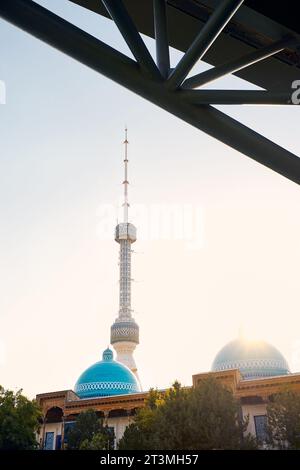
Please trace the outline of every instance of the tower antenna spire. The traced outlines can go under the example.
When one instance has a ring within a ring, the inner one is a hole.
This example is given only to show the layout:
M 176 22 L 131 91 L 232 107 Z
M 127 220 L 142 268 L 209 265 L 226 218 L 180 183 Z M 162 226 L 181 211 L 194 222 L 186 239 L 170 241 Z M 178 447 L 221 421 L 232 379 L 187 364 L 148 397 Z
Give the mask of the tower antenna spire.
M 124 155 L 124 182 L 123 180 L 124 188 L 124 192 L 123 213 L 123 219 L 124 223 L 128 223 L 128 211 L 129 207 L 128 198 L 128 187 L 129 183 L 128 178 L 128 143 L 129 145 L 128 138 L 128 132 L 127 125 L 125 125 L 125 137 L 124 144 L 125 148 Z

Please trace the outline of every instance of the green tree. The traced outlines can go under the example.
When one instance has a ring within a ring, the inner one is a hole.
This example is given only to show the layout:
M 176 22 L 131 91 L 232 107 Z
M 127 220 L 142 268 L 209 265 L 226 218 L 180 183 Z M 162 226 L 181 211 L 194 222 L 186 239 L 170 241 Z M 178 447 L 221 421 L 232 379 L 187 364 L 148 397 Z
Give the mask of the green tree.
M 33 449 L 37 448 L 36 432 L 37 432 L 40 426 L 41 412 L 35 401 L 27 399 L 22 393 L 22 389 L 15 393 L 0 386 L 0 449 L 23 450 Z
M 273 397 L 273 401 L 268 404 L 267 409 L 268 422 L 267 427 L 268 441 L 271 446 L 283 449 L 300 449 L 300 394 L 292 391 L 283 391 Z
M 100 450 L 113 448 L 114 436 L 110 429 L 106 426 L 103 426 L 103 422 L 92 409 L 85 412 L 80 413 L 73 427 L 67 432 L 67 449 L 76 449 L 85 450 L 89 449 L 94 450 Z
M 80 445 L 80 450 L 104 450 L 108 448 L 108 437 L 106 434 L 102 433 L 97 433 L 90 439 L 92 440 L 84 440 Z
M 139 409 L 135 417 L 134 422 L 127 427 L 123 436 L 119 442 L 118 447 L 121 450 L 153 450 L 158 448 L 158 442 L 155 442 L 156 437 L 154 433 L 155 421 L 157 407 L 163 403 L 163 397 L 161 393 L 156 390 L 151 389 L 147 398 L 146 401 L 145 407 Z
M 158 392 L 151 391 L 150 395 L 145 407 L 137 412 L 133 423 L 126 429 L 123 437 L 119 443 L 119 449 L 135 450 L 140 449 L 146 450 L 209 449 L 233 449 L 256 448 L 256 442 L 252 436 L 246 433 L 248 419 L 242 419 L 240 406 L 232 393 L 213 379 L 206 379 L 198 387 L 190 388 L 183 388 L 176 381 L 173 387 L 163 394 Z

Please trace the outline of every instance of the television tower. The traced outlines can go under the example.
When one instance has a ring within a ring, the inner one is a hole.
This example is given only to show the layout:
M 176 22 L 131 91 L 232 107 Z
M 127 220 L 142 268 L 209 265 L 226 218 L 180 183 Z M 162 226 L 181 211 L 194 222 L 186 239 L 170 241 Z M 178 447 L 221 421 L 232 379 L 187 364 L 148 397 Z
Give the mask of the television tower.
M 136 241 L 136 227 L 128 221 L 128 212 L 129 208 L 128 197 L 128 149 L 127 128 L 125 128 L 124 153 L 124 179 L 123 183 L 124 187 L 123 221 L 116 226 L 115 231 L 115 241 L 119 243 L 119 267 L 120 271 L 119 288 L 119 311 L 118 316 L 111 327 L 111 339 L 110 341 L 117 353 L 117 360 L 131 369 L 134 374 L 138 377 L 137 373 L 137 369 L 133 355 L 136 345 L 139 344 L 139 327 L 132 316 L 131 301 L 131 252 L 132 254 L 131 244 Z

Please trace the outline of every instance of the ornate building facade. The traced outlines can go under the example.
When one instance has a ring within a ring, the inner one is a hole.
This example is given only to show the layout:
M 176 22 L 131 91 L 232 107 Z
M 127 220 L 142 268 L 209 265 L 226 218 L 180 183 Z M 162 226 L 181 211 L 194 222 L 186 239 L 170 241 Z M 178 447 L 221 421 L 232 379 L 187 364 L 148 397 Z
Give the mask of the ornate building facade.
M 103 358 L 84 372 L 75 385 L 75 392 L 69 390 L 37 395 L 37 400 L 42 409 L 43 415 L 43 423 L 38 438 L 42 449 L 63 449 L 67 444 L 67 429 L 74 424 L 79 414 L 86 410 L 92 409 L 103 419 L 105 424 L 113 429 L 116 440 L 116 445 L 139 408 L 144 406 L 148 393 L 140 391 L 138 379 L 128 367 L 113 359 L 113 354 L 110 349 L 106 349 L 103 354 Z M 283 390 L 292 390 L 300 393 L 300 374 L 291 374 L 288 365 L 281 353 L 273 346 L 263 341 L 248 341 L 242 338 L 238 338 L 224 346 L 216 356 L 210 372 L 196 374 L 192 376 L 193 387 L 199 386 L 203 380 L 209 377 L 213 377 L 224 386 L 230 389 L 235 397 L 239 400 L 243 416 L 249 416 L 248 432 L 257 437 L 258 441 L 263 444 L 266 432 L 267 406 L 273 395 Z
M 42 449 L 61 449 L 67 445 L 66 432 L 68 428 L 73 425 L 79 413 L 91 409 L 95 410 L 108 426 L 114 429 L 116 442 L 121 438 L 126 427 L 131 422 L 136 411 L 144 405 L 148 392 L 139 392 L 116 395 L 104 396 L 96 398 L 81 399 L 71 390 L 36 395 L 37 400 L 42 409 L 43 415 L 43 423 L 38 438 Z M 249 415 L 248 431 L 257 437 L 259 441 L 263 441 L 265 432 L 267 404 L 274 394 L 287 389 L 295 391 L 300 393 L 300 374 L 290 374 L 279 376 L 244 379 L 238 369 L 226 369 L 226 370 L 195 374 L 192 378 L 194 387 L 200 385 L 202 380 L 212 376 L 225 386 L 232 390 L 233 394 L 240 402 L 243 416 Z

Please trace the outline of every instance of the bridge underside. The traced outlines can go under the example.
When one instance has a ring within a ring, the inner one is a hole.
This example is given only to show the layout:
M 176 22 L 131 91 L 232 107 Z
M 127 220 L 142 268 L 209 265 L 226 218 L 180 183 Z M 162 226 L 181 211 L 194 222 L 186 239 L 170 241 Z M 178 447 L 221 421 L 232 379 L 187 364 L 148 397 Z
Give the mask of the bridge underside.
M 110 17 L 116 24 L 134 56 L 133 60 L 46 9 L 31 0 L 2 0 L 0 4 L 0 16 L 45 42 L 95 70 L 217 139 L 295 182 L 300 183 L 300 158 L 211 106 L 217 104 L 240 105 L 261 105 L 266 104 L 295 105 L 292 99 L 293 82 L 300 79 L 300 34 L 297 22 L 297 6 L 288 0 L 280 10 L 273 2 L 266 1 L 220 0 L 145 0 L 141 1 L 129 0 L 69 0 L 98 14 Z M 263 88 L 261 90 L 228 90 L 206 89 L 201 87 L 231 73 Z M 140 32 L 154 37 L 156 41 L 156 59 L 152 58 L 143 41 Z M 170 68 L 169 45 L 185 52 L 175 69 Z M 200 59 L 214 66 L 207 71 L 190 77 L 193 66 Z

